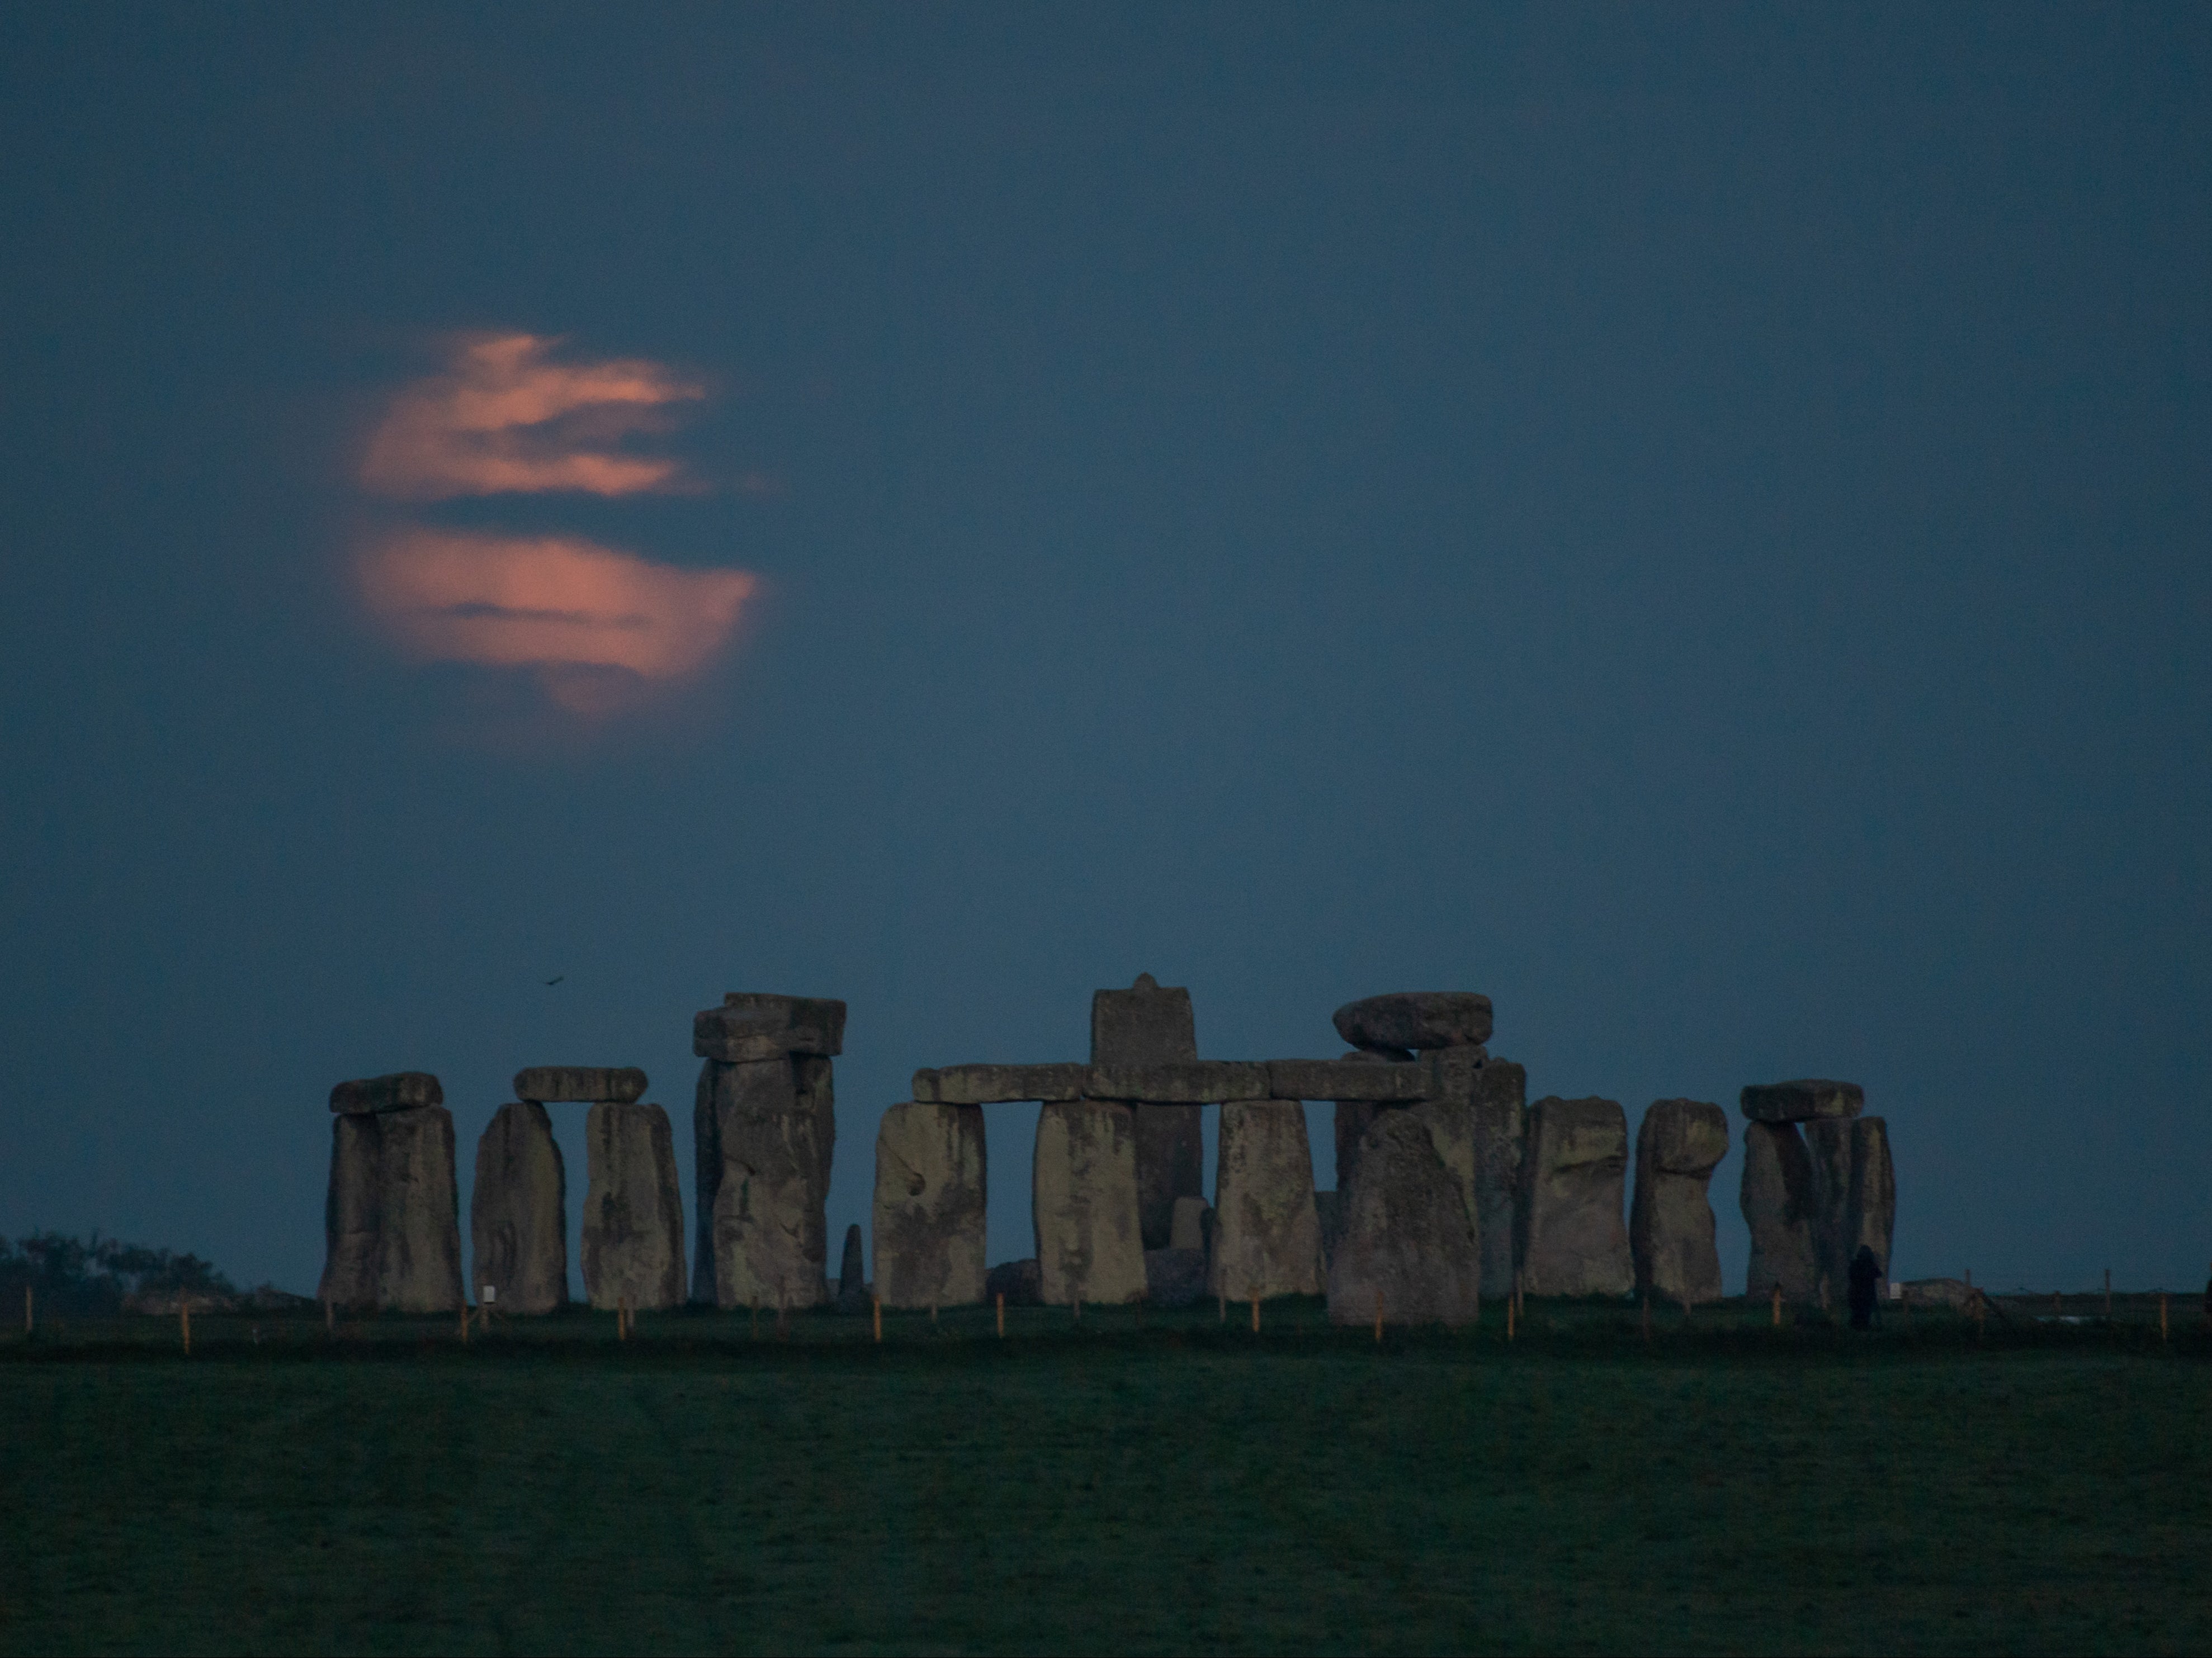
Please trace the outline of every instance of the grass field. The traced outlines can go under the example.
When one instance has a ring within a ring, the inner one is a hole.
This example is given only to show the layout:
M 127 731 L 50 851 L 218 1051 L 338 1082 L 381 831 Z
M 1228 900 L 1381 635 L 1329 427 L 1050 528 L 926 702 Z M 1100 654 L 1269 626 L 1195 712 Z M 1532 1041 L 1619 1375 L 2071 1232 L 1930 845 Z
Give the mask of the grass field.
M 2198 1651 L 2212 1649 L 2212 1351 L 2192 1315 L 2166 1343 L 2140 1303 L 2117 1326 L 1911 1315 L 1869 1336 L 1822 1326 L 1773 1330 L 1759 1306 L 1656 1315 L 1650 1341 L 1620 1308 L 1540 1305 L 1510 1346 L 1497 1309 L 1473 1332 L 1334 1331 L 1316 1303 L 1270 1303 L 1256 1339 L 1247 1314 L 1013 1311 L 1002 1343 L 987 1312 L 890 1317 L 880 1347 L 864 1318 L 798 1317 L 786 1339 L 741 1315 L 648 1315 L 625 1344 L 606 1315 L 512 1322 L 461 1346 L 451 1321 L 196 1321 L 189 1359 L 172 1323 L 125 1320 L 0 1339 L 0 1649 L 47 1651 L 1139 1650 Z

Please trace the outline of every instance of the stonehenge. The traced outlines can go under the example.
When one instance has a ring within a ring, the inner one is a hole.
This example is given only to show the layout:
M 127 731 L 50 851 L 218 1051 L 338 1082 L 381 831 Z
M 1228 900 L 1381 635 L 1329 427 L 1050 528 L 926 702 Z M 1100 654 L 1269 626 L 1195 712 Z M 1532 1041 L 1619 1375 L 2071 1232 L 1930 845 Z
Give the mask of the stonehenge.
M 1636 1291 L 1688 1307 L 1723 1298 L 1723 1290 L 1716 1238 L 1716 1220 L 1706 1191 L 1714 1169 L 1727 1153 L 1728 1118 L 1718 1105 L 1682 1098 L 1656 1102 L 1645 1113 L 1637 1138 L 1635 1181 L 1630 1221 L 1630 1241 Z
M 510 1313 L 550 1313 L 568 1305 L 568 1256 L 565 1230 L 565 1169 L 544 1104 L 526 1100 L 501 1106 L 478 1141 L 471 1211 L 472 1269 L 470 1283 L 478 1298 Z
M 322 1298 L 335 1308 L 426 1314 L 465 1309 L 471 1293 L 505 1314 L 554 1314 L 569 1305 L 565 1168 L 547 1106 L 583 1103 L 588 1178 L 580 1229 L 584 1299 L 595 1309 L 949 1309 L 989 1300 L 1073 1307 L 1322 1297 L 1333 1323 L 1462 1324 L 1480 1317 L 1484 1296 L 1656 1297 L 1692 1308 L 1723 1294 L 1709 1182 L 1729 1147 L 1726 1113 L 1706 1101 L 1660 1099 L 1645 1112 L 1636 1137 L 1631 1204 L 1626 1114 L 1612 1099 L 1547 1097 L 1528 1105 L 1525 1067 L 1489 1056 L 1492 1005 L 1470 992 L 1390 993 L 1344 1004 L 1331 1022 L 1351 1048 L 1339 1058 L 1201 1059 L 1190 993 L 1141 974 L 1131 987 L 1093 994 L 1090 1054 L 1083 1061 L 961 1064 L 915 1071 L 910 1098 L 884 1111 L 876 1133 L 871 1234 L 849 1226 L 834 1288 L 827 1272 L 829 1177 L 836 1139 L 832 1063 L 842 1048 L 846 1005 L 827 999 L 737 992 L 695 1015 L 694 1197 L 689 1253 L 671 1122 L 636 1067 L 526 1066 L 478 1140 L 470 1208 L 472 1276 L 462 1279 L 453 1120 L 436 1076 L 408 1071 L 335 1085 Z M 1805 1079 L 1745 1086 L 1741 1211 L 1751 1236 L 1747 1293 L 1803 1302 L 1838 1297 L 1862 1247 L 1887 1272 L 1895 1219 L 1895 1172 L 1884 1118 L 1867 1116 L 1858 1084 Z M 987 1264 L 987 1108 L 1019 1101 L 1038 1108 L 1030 1178 L 1033 1257 Z M 1316 1190 L 1306 1108 L 1333 1104 L 1337 1183 Z M 1210 1202 L 1201 1126 L 1207 1106 L 1219 1113 Z
M 831 1061 L 841 1048 L 846 1005 L 838 1001 L 730 992 L 721 1005 L 695 1015 L 693 1052 L 703 1060 L 695 1103 L 695 1222 L 697 1239 L 690 1291 L 693 1301 L 720 1308 L 810 1309 L 828 1303 L 826 1199 L 836 1136 Z
M 333 1307 L 417 1313 L 450 1312 L 464 1305 L 453 1123 L 437 1078 L 427 1072 L 403 1072 L 337 1084 L 330 1097 L 334 1138 L 325 1213 L 326 1263 L 318 1297 Z
M 677 1308 L 685 1302 L 686 1279 L 681 1196 L 670 1119 L 661 1106 L 653 1103 L 605 1098 L 591 1103 L 586 1120 L 588 1182 L 581 1231 L 582 1274 L 588 1304 L 600 1310 L 657 1311 Z M 644 1090 L 642 1072 L 635 1072 L 637 1094 Z
M 1633 1288 L 1634 1278 L 1622 1206 L 1627 1145 L 1625 1113 L 1614 1101 L 1592 1097 L 1570 1100 L 1551 1096 L 1529 1107 L 1522 1164 L 1521 1260 L 1524 1293 L 1543 1296 L 1626 1296 Z
M 876 1260 L 875 1297 L 886 1308 L 935 1308 L 980 1302 L 984 1297 L 986 1174 L 984 1128 L 981 1107 L 912 1102 L 894 1105 L 884 1112 L 878 1133 L 872 1217 Z
M 1842 1301 L 1850 1260 L 1862 1244 L 1872 1249 L 1887 1283 L 1895 1210 L 1894 1172 L 1885 1119 L 1864 1117 L 1864 1091 L 1858 1084 L 1818 1078 L 1744 1087 L 1739 1105 L 1747 1120 L 1741 1206 L 1752 1238 L 1746 1293 L 1755 1297 L 1779 1292 L 1791 1302 Z

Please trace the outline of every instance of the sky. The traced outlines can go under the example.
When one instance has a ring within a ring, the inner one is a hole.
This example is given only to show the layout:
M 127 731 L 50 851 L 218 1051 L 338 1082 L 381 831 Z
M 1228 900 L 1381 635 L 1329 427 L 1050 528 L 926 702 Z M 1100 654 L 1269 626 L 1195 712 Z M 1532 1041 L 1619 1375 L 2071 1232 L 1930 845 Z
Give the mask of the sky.
M 868 1218 L 876 1120 L 923 1065 L 1084 1058 L 1091 992 L 1146 973 L 1191 989 L 1206 1057 L 1334 1056 L 1336 1005 L 1389 989 L 1481 990 L 1535 1096 L 1712 1099 L 1783 1077 L 1856 1079 L 1897 1158 L 1896 1275 L 2066 1287 L 2192 1285 L 2212 1258 L 2212 10 L 2190 6 L 1300 6 L 13 7 L 0 14 L 0 1233 L 100 1229 L 311 1293 L 320 1270 L 332 1083 L 408 1067 L 440 1074 L 459 1136 L 464 1232 L 475 1141 L 524 1064 L 639 1064 L 674 1118 L 690 1224 L 690 1015 L 737 989 L 845 999 L 831 1235 Z M 991 1114 L 990 1260 L 1028 1254 L 1031 1107 Z M 1747 1254 L 1734 1150 L 1711 1185 L 1730 1284 Z M 574 1273 L 583 1108 L 561 1108 Z M 1317 1181 L 1334 1184 L 1326 1107 L 1311 1107 Z

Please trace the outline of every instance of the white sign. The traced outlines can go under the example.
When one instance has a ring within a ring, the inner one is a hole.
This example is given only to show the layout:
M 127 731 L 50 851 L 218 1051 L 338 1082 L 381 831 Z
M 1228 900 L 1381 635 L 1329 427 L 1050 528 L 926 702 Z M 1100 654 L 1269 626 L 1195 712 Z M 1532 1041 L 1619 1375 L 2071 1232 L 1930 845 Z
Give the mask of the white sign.
M 1900 1301 L 1904 1299 L 1904 1286 L 1901 1283 L 1892 1282 L 1889 1287 L 1889 1298 L 1893 1301 Z
M 481 1286 L 480 1303 L 483 1305 L 491 1305 L 496 1303 L 496 1286 L 488 1284 Z

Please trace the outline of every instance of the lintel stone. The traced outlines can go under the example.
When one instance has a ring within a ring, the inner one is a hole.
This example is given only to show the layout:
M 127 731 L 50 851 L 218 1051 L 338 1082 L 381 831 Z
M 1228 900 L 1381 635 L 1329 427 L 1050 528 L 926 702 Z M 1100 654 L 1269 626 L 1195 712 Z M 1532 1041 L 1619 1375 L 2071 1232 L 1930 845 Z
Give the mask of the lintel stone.
M 647 1084 L 647 1073 L 636 1067 L 531 1066 L 517 1072 L 513 1082 L 517 1100 L 537 1102 L 630 1103 L 641 1100 Z
M 356 1114 L 398 1111 L 444 1103 L 441 1084 L 434 1074 L 418 1072 L 405 1072 L 339 1083 L 331 1090 L 329 1103 L 332 1113 Z

